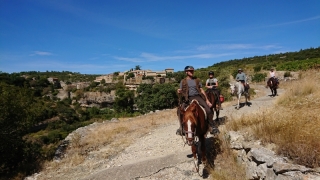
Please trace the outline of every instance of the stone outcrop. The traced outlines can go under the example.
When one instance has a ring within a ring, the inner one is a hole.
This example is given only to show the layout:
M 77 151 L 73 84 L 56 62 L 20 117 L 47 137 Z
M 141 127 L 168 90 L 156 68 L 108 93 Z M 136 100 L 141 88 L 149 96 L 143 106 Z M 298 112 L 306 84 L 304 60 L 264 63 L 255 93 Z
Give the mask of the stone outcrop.
M 101 107 L 105 107 L 109 106 L 114 103 L 115 97 L 114 92 L 108 94 L 104 92 L 85 92 L 83 98 L 82 98 L 78 101 L 79 103 L 84 105 L 84 106 L 92 104 L 96 104 L 100 106 Z
M 229 131 L 226 135 L 230 142 L 230 147 L 234 150 L 237 155 L 237 161 L 242 164 L 246 167 L 246 179 L 255 180 L 290 180 L 294 179 L 313 180 L 320 180 L 320 169 L 314 169 L 308 168 L 304 166 L 299 165 L 290 163 L 288 159 L 284 157 L 280 157 L 276 155 L 273 151 L 260 145 L 259 141 L 254 142 L 252 141 L 246 141 L 244 137 L 241 133 L 233 131 Z

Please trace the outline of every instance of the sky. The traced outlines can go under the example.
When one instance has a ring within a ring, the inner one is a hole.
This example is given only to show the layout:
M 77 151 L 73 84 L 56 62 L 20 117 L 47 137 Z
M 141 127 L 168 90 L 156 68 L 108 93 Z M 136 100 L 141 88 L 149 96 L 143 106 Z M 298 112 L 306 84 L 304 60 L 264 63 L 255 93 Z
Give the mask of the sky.
M 69 71 L 84 74 L 105 74 L 127 71 L 138 66 L 144 70 L 162 71 L 168 68 L 172 68 L 176 71 L 181 71 L 189 64 L 197 69 L 207 67 L 219 62 L 256 56 L 298 51 L 303 49 L 320 47 L 320 0 L 314 0 L 207 0 L 56 0 L 0 0 L 0 71 L 8 73 L 27 71 Z

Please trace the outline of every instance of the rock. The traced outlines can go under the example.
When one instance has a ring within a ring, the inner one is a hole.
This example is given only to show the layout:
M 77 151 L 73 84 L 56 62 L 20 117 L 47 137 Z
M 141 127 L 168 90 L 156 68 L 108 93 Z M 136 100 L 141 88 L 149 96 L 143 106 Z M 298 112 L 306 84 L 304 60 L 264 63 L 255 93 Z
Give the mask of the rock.
M 113 118 L 109 121 L 112 122 L 120 122 L 119 119 L 115 118 Z
M 228 133 L 230 140 L 230 147 L 234 149 L 243 149 L 242 143 L 244 140 L 244 138 L 239 132 L 231 131 Z
M 250 155 L 258 164 L 263 163 L 267 163 L 265 164 L 269 167 L 271 167 L 275 161 L 275 156 L 274 152 L 271 151 L 265 148 L 261 147 L 259 148 L 252 148 L 250 151 Z
M 293 171 L 299 171 L 304 173 L 307 172 L 314 172 L 314 170 L 306 167 L 304 166 L 293 164 L 280 162 L 276 162 L 273 164 L 273 168 L 276 174 L 282 174 L 286 172 Z

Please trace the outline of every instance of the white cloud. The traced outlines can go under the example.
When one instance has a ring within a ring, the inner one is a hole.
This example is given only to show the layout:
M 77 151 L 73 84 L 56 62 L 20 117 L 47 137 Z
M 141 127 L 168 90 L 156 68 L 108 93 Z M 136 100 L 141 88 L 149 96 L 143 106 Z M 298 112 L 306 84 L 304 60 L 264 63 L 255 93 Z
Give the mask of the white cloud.
M 281 23 L 264 26 L 267 27 L 271 27 L 280 26 L 292 24 L 295 24 L 304 22 L 316 20 L 320 19 L 320 16 L 316 16 L 314 17 L 309 18 L 305 19 L 304 19 L 293 21 Z
M 52 53 L 43 51 L 35 51 L 31 54 L 29 55 L 32 56 L 37 56 L 35 55 L 42 56 L 49 56 L 54 55 Z
M 230 55 L 230 53 L 218 54 L 214 54 L 206 53 L 190 55 L 172 56 L 159 56 L 149 53 L 141 53 L 139 57 L 132 58 L 122 57 L 117 57 L 119 56 L 114 57 L 115 59 L 123 61 L 134 62 L 150 62 L 163 61 L 182 60 L 195 58 L 204 59 L 214 58 L 219 57 L 226 56 Z

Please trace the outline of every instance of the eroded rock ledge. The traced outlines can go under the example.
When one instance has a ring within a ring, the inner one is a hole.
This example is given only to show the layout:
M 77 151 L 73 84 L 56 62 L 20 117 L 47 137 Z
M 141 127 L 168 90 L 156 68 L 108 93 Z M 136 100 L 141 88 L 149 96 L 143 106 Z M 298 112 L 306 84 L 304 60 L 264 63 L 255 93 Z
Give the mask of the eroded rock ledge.
M 230 146 L 237 155 L 237 161 L 242 164 L 246 166 L 246 173 L 247 179 L 256 180 L 290 180 L 294 179 L 299 180 L 320 180 L 320 168 L 314 169 L 299 165 L 290 163 L 286 157 L 281 157 L 277 156 L 273 151 L 264 147 L 260 145 L 260 142 L 246 141 L 244 137 L 240 132 L 231 131 L 226 134 L 226 138 L 230 141 Z

